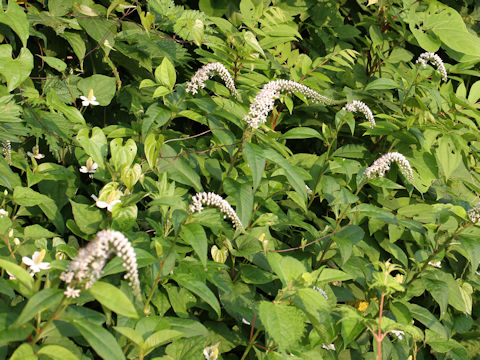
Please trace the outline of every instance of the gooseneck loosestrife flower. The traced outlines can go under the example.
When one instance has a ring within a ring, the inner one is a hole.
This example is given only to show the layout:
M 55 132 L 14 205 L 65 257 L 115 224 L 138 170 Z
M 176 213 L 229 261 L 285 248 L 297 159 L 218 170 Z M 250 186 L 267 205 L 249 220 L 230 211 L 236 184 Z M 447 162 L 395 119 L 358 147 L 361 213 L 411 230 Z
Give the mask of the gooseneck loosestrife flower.
M 437 68 L 437 72 L 441 75 L 442 79 L 445 83 L 448 79 L 447 72 L 445 68 L 444 64 L 441 58 L 437 54 L 428 52 L 425 52 L 420 55 L 417 60 L 416 63 L 420 63 L 425 69 L 427 65 L 428 60 L 429 61 Z
M 194 95 L 198 93 L 198 89 L 206 86 L 205 82 L 210 78 L 216 73 L 221 77 L 224 82 L 226 86 L 234 96 L 238 97 L 238 93 L 235 87 L 233 79 L 224 65 L 218 62 L 208 63 L 197 70 L 197 71 L 191 79 L 187 84 L 186 92 L 192 93 Z
M 398 165 L 402 174 L 410 181 L 414 180 L 413 179 L 413 171 L 407 159 L 401 154 L 397 152 L 391 152 L 384 155 L 378 159 L 369 167 L 365 171 L 365 175 L 369 180 L 377 176 L 383 177 L 385 175 L 386 171 L 390 170 L 390 166 L 392 162 L 396 162 Z
M 250 106 L 249 113 L 244 118 L 244 119 L 250 127 L 255 129 L 266 122 L 268 114 L 273 110 L 275 100 L 279 98 L 281 93 L 301 93 L 308 99 L 316 103 L 329 104 L 334 104 L 333 100 L 319 94 L 315 91 L 304 85 L 290 80 L 276 80 L 268 83 L 258 92 Z
M 200 214 L 203 209 L 203 205 L 217 207 L 225 214 L 224 218 L 228 217 L 233 223 L 233 227 L 234 227 L 243 231 L 244 228 L 238 216 L 229 203 L 220 196 L 212 192 L 207 193 L 203 191 L 202 193 L 198 193 L 192 197 L 192 203 L 189 208 L 192 213 L 199 212 Z
M 477 204 L 477 205 L 470 209 L 467 213 L 467 215 L 469 219 L 472 223 L 476 224 L 480 223 L 480 204 Z
M 367 105 L 360 101 L 356 100 L 352 102 L 345 105 L 342 109 L 347 111 L 350 112 L 360 112 L 364 114 L 366 118 L 369 122 L 371 128 L 374 128 L 376 124 L 373 114 Z
M 82 289 L 88 289 L 101 277 L 103 269 L 108 258 L 114 253 L 123 260 L 123 266 L 127 272 L 124 278 L 128 280 L 129 284 L 132 288 L 135 296 L 140 296 L 140 284 L 138 276 L 138 272 L 136 256 L 135 252 L 130 242 L 122 233 L 112 230 L 104 230 L 97 233 L 97 237 L 84 248 L 80 249 L 76 258 L 68 265 L 66 270 L 60 275 L 60 279 L 68 284 L 65 292 L 65 296 L 74 298 L 79 296 Z

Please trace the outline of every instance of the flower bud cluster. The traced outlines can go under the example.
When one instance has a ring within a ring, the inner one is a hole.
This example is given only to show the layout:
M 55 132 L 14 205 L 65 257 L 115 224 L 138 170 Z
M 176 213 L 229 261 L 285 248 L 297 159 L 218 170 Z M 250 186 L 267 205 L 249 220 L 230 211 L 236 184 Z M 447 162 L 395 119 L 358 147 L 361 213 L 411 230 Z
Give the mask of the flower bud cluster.
M 425 69 L 427 65 L 428 60 L 429 61 L 437 68 L 437 72 L 441 75 L 442 79 L 445 83 L 448 79 L 447 72 L 445 68 L 444 64 L 441 58 L 437 54 L 428 52 L 425 52 L 420 55 L 416 62 L 416 63 L 420 63 Z
M 77 256 L 68 266 L 66 270 L 61 274 L 60 279 L 64 281 L 69 285 L 64 293 L 68 297 L 78 297 L 83 286 L 86 290 L 93 285 L 95 281 L 101 277 L 103 269 L 108 258 L 114 253 L 123 260 L 123 265 L 128 273 L 123 277 L 129 281 L 129 284 L 132 288 L 135 295 L 140 297 L 140 285 L 138 275 L 136 256 L 135 252 L 130 242 L 122 233 L 112 230 L 104 230 L 97 233 L 97 237 L 84 248 L 80 249 Z
M 308 99 L 317 103 L 332 104 L 333 100 L 319 94 L 315 91 L 304 85 L 290 80 L 276 80 L 268 83 L 259 91 L 250 106 L 249 113 L 243 118 L 251 128 L 257 128 L 266 122 L 268 114 L 273 110 L 275 100 L 279 98 L 281 93 L 285 92 L 287 93 L 291 93 L 295 92 L 303 94 Z
M 200 213 L 203 209 L 203 205 L 210 206 L 218 207 L 221 212 L 225 214 L 224 218 L 228 217 L 233 223 L 233 227 L 242 230 L 244 229 L 242 224 L 238 216 L 229 203 L 220 196 L 212 192 L 207 193 L 203 191 L 202 193 L 198 193 L 192 197 L 192 203 L 189 208 L 192 213 L 196 212 Z
M 375 127 L 376 123 L 373 115 L 371 111 L 367 105 L 360 101 L 356 100 L 352 102 L 345 105 L 342 109 L 347 111 L 350 112 L 362 112 L 365 116 L 368 121 L 369 121 L 370 125 L 371 128 Z
M 197 71 L 188 83 L 186 91 L 193 94 L 197 94 L 199 88 L 204 88 L 206 80 L 213 76 L 215 72 L 221 77 L 227 87 L 233 95 L 237 97 L 238 93 L 235 87 L 233 79 L 224 65 L 218 62 L 213 63 L 208 63 L 197 70 Z
M 477 204 L 476 206 L 471 209 L 467 212 L 468 217 L 472 223 L 476 224 L 480 223 L 480 204 Z
M 383 177 L 385 175 L 386 171 L 390 170 L 390 166 L 392 162 L 396 162 L 398 165 L 402 174 L 410 181 L 413 179 L 413 172 L 411 167 L 407 159 L 401 154 L 397 152 L 392 152 L 384 155 L 378 159 L 369 167 L 365 171 L 365 176 L 370 179 L 371 179 L 377 176 Z

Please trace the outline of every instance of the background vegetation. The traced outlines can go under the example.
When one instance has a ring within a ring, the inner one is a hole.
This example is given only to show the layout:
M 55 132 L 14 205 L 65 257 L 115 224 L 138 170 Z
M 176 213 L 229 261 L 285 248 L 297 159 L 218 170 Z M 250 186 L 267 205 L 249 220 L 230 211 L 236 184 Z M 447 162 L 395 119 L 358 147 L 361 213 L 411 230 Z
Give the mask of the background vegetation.
M 479 287 L 480 237 L 477 202 L 480 191 L 479 75 L 480 47 L 478 2 L 471 0 L 262 0 L 139 1 L 41 0 L 24 2 L 0 1 L 0 134 L 5 156 L 0 158 L 1 213 L 0 220 L 0 357 L 14 359 L 316 359 L 480 359 Z M 141 289 L 141 297 L 135 297 L 119 258 L 113 256 L 103 270 L 102 278 L 78 297 L 65 296 L 67 285 L 60 277 L 72 260 L 104 228 L 122 232 L 135 248 Z M 312 103 L 299 93 L 282 93 L 264 125 L 252 130 L 244 119 L 255 96 L 269 81 L 281 79 L 298 82 L 333 100 L 331 104 Z M 187 93 L 187 82 L 202 65 L 220 61 L 232 76 L 239 95 L 235 97 L 216 74 L 197 94 Z M 216 207 L 206 207 L 201 213 L 191 211 L 192 196 L 202 191 L 216 193 L 232 204 L 244 229 L 234 226 Z M 384 177 L 369 179 L 363 173 L 380 156 L 393 150 L 404 155 L 414 169 L 411 181 L 394 164 Z M 415 61 L 423 52 L 436 52 L 442 59 L 449 77 L 444 82 L 434 63 L 424 67 Z M 341 108 L 355 99 L 365 102 L 376 117 L 373 129 L 361 113 L 347 112 Z

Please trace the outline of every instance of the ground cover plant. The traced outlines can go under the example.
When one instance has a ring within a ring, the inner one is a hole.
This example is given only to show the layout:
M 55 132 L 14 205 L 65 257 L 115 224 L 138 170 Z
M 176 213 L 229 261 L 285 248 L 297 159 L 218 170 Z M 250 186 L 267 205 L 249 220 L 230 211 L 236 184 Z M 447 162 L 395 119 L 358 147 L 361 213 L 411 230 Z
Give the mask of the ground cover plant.
M 0 358 L 17 359 L 413 359 L 480 359 L 479 291 L 480 237 L 480 136 L 479 127 L 480 71 L 479 7 L 474 0 L 288 0 L 194 1 L 11 0 L 0 2 L 0 139 L 4 150 L 0 160 Z

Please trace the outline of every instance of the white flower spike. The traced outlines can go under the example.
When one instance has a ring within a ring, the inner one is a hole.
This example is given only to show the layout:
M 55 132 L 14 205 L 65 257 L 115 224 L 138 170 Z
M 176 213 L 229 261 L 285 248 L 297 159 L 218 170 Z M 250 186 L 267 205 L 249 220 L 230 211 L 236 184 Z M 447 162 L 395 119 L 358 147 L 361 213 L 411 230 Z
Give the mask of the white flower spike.
M 65 296 L 74 298 L 80 295 L 81 289 L 87 289 L 93 285 L 97 279 L 101 277 L 103 269 L 108 258 L 114 253 L 123 261 L 123 265 L 127 272 L 124 278 L 128 280 L 136 297 L 140 296 L 140 283 L 138 277 L 138 270 L 136 256 L 135 252 L 130 242 L 122 233 L 112 230 L 104 230 L 97 233 L 97 237 L 84 248 L 80 249 L 76 258 L 74 258 L 65 271 L 60 275 L 60 279 L 68 284 L 66 291 L 64 292 Z
M 396 162 L 398 165 L 402 174 L 410 181 L 414 180 L 413 179 L 413 171 L 407 159 L 401 154 L 397 152 L 391 152 L 384 155 L 378 159 L 369 167 L 365 171 L 365 175 L 369 180 L 377 176 L 383 177 L 385 175 L 386 171 L 390 170 L 390 166 L 392 162 Z
M 199 212 L 200 214 L 203 209 L 203 205 L 210 206 L 214 206 L 219 208 L 221 212 L 225 214 L 224 218 L 229 217 L 233 223 L 233 227 L 244 231 L 244 228 L 238 216 L 229 203 L 220 196 L 212 192 L 207 193 L 203 191 L 202 193 L 198 193 L 192 197 L 192 203 L 189 208 L 192 213 Z
M 445 83 L 448 79 L 447 72 L 445 68 L 444 64 L 442 60 L 437 54 L 428 52 L 425 52 L 420 55 L 416 62 L 416 63 L 420 63 L 425 69 L 427 65 L 428 60 L 429 61 L 437 68 L 437 72 L 441 75 L 442 79 Z
M 374 117 L 371 111 L 367 105 L 360 101 L 356 100 L 352 102 L 345 105 L 342 109 L 347 111 L 350 112 L 362 112 L 365 116 L 368 121 L 369 121 L 371 129 L 372 128 L 374 128 L 376 124 Z
M 96 101 L 96 97 L 94 95 L 93 89 L 90 89 L 88 96 L 89 97 L 84 96 L 80 96 L 80 98 L 82 101 L 82 105 L 86 107 L 90 105 L 94 106 L 99 105 L 99 102 Z
M 21 261 L 29 267 L 29 271 L 32 276 L 36 273 L 41 271 L 42 270 L 46 270 L 50 269 L 50 263 L 46 262 L 42 262 L 45 256 L 46 252 L 43 248 L 41 251 L 36 251 L 31 258 L 24 256 Z
M 215 71 L 221 77 L 224 82 L 226 86 L 234 96 L 238 97 L 238 93 L 235 87 L 233 79 L 224 65 L 218 62 L 210 63 L 203 66 L 198 70 L 187 84 L 186 92 L 194 95 L 198 93 L 198 88 L 205 88 L 205 82 L 214 75 Z
M 475 206 L 467 212 L 468 217 L 471 222 L 475 224 L 476 224 L 480 223 L 480 204 L 478 204 Z
M 306 98 L 311 100 L 316 103 L 332 104 L 333 100 L 319 94 L 315 91 L 306 86 L 296 82 L 288 80 L 276 80 L 268 83 L 259 91 L 250 106 L 249 113 L 243 118 L 251 128 L 257 128 L 266 122 L 268 114 L 273 110 L 275 100 L 279 98 L 281 93 L 291 93 L 295 92 L 303 94 Z

